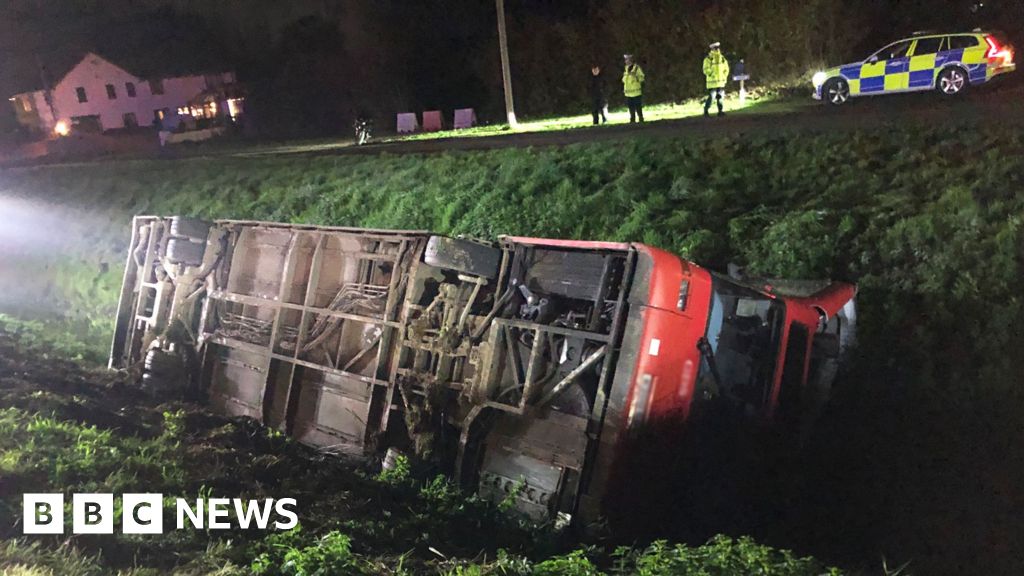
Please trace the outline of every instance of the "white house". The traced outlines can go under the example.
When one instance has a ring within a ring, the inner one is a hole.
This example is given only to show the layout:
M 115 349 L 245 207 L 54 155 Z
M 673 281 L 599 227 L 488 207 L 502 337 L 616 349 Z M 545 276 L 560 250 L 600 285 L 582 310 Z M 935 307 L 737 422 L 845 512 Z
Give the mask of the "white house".
M 180 122 L 181 116 L 210 117 L 218 115 L 216 99 L 200 97 L 215 92 L 228 92 L 224 88 L 235 83 L 234 72 L 160 78 L 141 78 L 93 53 L 87 53 L 84 58 L 60 79 L 52 89 L 21 93 L 10 98 L 19 122 L 30 129 L 47 134 L 65 134 L 72 128 L 97 131 L 155 125 L 172 128 Z M 241 111 L 241 98 L 229 98 L 221 103 L 220 115 L 236 116 Z M 207 104 L 194 104 L 207 99 Z

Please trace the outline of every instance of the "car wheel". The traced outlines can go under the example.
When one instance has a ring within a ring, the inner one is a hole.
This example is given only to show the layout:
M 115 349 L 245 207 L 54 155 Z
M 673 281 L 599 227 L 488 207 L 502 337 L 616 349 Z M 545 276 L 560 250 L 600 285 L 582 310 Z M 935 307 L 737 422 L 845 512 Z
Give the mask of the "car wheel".
M 968 75 L 964 69 L 957 67 L 951 67 L 942 71 L 939 75 L 936 85 L 939 92 L 948 96 L 954 96 L 963 93 L 967 88 L 969 84 Z
M 834 106 L 838 106 L 847 103 L 850 97 L 850 90 L 848 82 L 844 79 L 840 78 L 833 78 L 826 82 L 822 89 L 823 100 L 829 104 Z

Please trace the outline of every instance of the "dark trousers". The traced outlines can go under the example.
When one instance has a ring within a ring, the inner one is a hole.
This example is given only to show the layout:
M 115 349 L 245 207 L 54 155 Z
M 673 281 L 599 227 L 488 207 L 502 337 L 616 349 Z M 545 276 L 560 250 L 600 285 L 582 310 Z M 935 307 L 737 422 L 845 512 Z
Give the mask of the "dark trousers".
M 592 108 L 593 124 L 598 125 L 599 121 L 608 122 L 604 111 L 604 103 L 603 99 L 592 101 Z
M 627 104 L 630 114 L 630 122 L 632 123 L 638 120 L 640 122 L 644 122 L 643 111 L 642 96 L 635 96 L 633 97 L 626 97 Z
M 724 88 L 712 88 L 708 90 L 708 96 L 704 105 L 704 113 L 708 115 L 713 99 L 717 99 L 717 106 L 719 114 L 723 113 L 723 102 Z

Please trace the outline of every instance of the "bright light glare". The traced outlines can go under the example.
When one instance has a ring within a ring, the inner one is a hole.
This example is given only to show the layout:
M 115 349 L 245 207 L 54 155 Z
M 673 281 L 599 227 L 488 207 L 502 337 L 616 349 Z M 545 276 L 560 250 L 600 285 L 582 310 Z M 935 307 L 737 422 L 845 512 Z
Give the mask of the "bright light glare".
M 827 77 L 826 72 L 820 71 L 813 75 L 812 81 L 815 88 L 819 88 L 825 81 Z
M 58 214 L 59 208 L 45 203 L 3 193 L 0 197 L 0 261 L 3 256 L 15 253 L 27 254 L 43 250 L 53 250 L 61 239 L 61 231 L 67 229 L 68 223 Z
M 228 99 L 227 104 L 229 116 L 234 119 L 241 115 L 242 111 L 242 99 L 238 98 Z
M 67 136 L 70 132 L 70 127 L 67 121 L 63 120 L 57 122 L 54 128 L 55 133 L 60 136 Z
M 57 278 L 54 266 L 66 265 L 96 266 L 97 271 L 106 255 L 96 245 L 97 231 L 111 227 L 110 214 L 99 207 L 80 207 L 46 199 L 48 192 L 0 188 L 0 312 L 34 311 L 40 313 L 65 312 L 60 310 L 52 297 L 47 296 Z

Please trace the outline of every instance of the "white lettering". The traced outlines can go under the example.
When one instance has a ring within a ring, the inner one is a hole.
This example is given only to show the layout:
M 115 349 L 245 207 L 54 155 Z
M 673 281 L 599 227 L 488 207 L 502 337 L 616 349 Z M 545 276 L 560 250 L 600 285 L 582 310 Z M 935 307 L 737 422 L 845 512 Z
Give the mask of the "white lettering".
M 63 534 L 64 526 L 63 494 L 23 494 L 23 534 Z
M 288 530 L 294 528 L 298 523 L 298 517 L 295 511 L 288 509 L 286 506 L 297 507 L 297 503 L 295 499 L 291 498 L 284 498 L 276 501 L 275 506 L 275 510 L 278 515 L 290 519 L 286 522 L 275 522 L 275 528 L 278 530 Z
M 210 498 L 207 503 L 208 509 L 208 528 L 212 530 L 221 529 L 231 529 L 231 523 L 218 520 L 225 517 L 229 516 L 230 511 L 227 507 L 231 504 L 231 500 L 224 498 Z
M 123 494 L 122 499 L 122 531 L 126 534 L 163 534 L 163 519 L 162 508 L 163 498 L 161 494 Z
M 77 534 L 113 534 L 113 522 L 114 500 L 113 494 L 107 494 L 74 494 L 72 503 L 73 519 L 73 532 Z
M 203 510 L 204 502 L 201 498 L 196 500 L 196 506 L 194 512 L 185 499 L 178 498 L 176 502 L 177 516 L 177 529 L 185 529 L 185 516 L 188 517 L 194 528 L 203 529 L 204 519 Z
M 260 529 L 266 529 L 268 524 L 271 512 L 274 506 L 272 499 L 267 499 L 263 501 L 264 506 L 261 510 L 259 501 L 248 501 L 248 506 L 245 505 L 243 500 L 235 498 L 233 502 L 236 513 L 238 519 L 239 527 L 243 529 L 248 529 L 251 522 L 255 519 L 256 527 Z
M 297 502 L 295 498 L 246 500 L 225 498 L 195 499 L 193 507 L 189 499 L 178 498 L 174 501 L 177 530 L 191 528 L 221 530 L 231 529 L 236 526 L 230 517 L 237 517 L 237 528 L 267 530 L 273 520 L 273 530 L 289 530 L 298 526 Z M 129 493 L 121 496 L 120 528 L 123 534 L 162 534 L 164 530 L 164 496 L 157 493 Z M 114 534 L 115 513 L 114 494 L 91 493 L 72 495 L 73 534 Z M 64 534 L 64 496 L 60 494 L 23 494 L 23 530 L 25 534 Z

